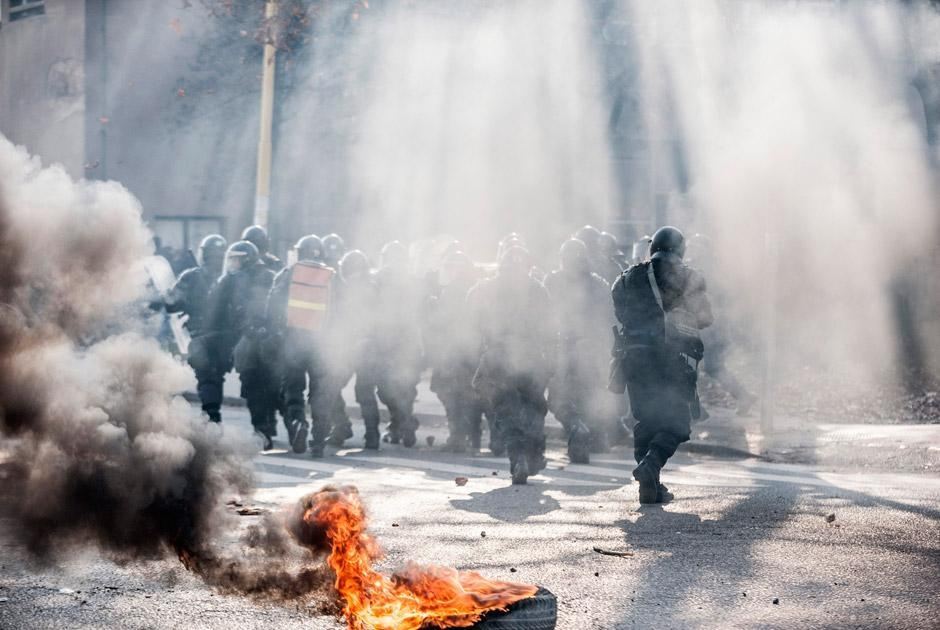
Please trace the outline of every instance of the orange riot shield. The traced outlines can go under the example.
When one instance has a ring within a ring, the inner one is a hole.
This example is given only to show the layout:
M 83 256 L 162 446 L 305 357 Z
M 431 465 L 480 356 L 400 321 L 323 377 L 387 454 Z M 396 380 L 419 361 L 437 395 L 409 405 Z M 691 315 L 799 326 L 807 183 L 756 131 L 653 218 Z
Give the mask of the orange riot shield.
M 313 332 L 322 331 L 330 305 L 330 283 L 335 272 L 330 267 L 304 262 L 298 262 L 293 268 L 291 282 L 288 295 L 287 320 L 288 327 Z

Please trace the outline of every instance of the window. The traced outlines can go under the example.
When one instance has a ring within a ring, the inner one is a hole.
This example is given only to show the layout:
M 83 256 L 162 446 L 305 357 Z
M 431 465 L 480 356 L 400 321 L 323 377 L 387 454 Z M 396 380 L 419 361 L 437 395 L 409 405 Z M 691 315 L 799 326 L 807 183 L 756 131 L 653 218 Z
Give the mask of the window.
M 207 235 L 217 233 L 224 233 L 224 219 L 220 217 L 202 216 L 155 216 L 150 226 L 155 236 L 159 237 L 163 246 L 171 247 L 183 251 L 190 250 L 194 252 L 198 247 L 201 240 Z
M 17 20 L 36 15 L 41 15 L 45 13 L 44 0 L 9 0 L 9 21 L 13 22 Z

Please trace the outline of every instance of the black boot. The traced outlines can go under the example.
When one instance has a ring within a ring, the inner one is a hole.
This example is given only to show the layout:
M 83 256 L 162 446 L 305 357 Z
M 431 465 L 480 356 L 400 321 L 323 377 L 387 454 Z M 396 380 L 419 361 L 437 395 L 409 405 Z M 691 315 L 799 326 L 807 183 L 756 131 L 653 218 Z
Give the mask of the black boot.
M 341 422 L 334 425 L 327 441 L 330 445 L 338 448 L 343 446 L 344 442 L 348 439 L 353 437 L 352 423 L 339 421 Z
M 416 431 L 419 425 L 418 419 L 414 416 L 410 416 L 401 423 L 401 438 L 403 446 L 410 448 L 416 445 L 417 440 Z
M 633 477 L 639 482 L 639 500 L 641 504 L 652 504 L 657 503 L 657 499 L 659 482 L 659 473 L 664 463 L 657 455 L 654 451 L 650 450 L 633 472 Z
M 590 432 L 580 421 L 575 423 L 570 432 L 568 442 L 568 455 L 571 463 L 580 464 L 588 464 L 590 461 L 589 451 L 590 439 Z

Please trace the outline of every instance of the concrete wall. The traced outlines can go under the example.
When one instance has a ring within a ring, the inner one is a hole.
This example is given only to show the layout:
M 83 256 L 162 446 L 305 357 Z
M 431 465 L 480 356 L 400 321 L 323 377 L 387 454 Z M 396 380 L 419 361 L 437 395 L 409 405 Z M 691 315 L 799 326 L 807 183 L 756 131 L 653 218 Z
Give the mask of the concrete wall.
M 85 0 L 46 0 L 44 15 L 30 16 L 10 23 L 6 0 L 1 0 L 3 22 L 0 28 L 0 131 L 15 143 L 25 145 L 31 153 L 40 155 L 45 163 L 61 162 L 73 177 L 82 177 L 85 171 L 84 136 L 85 106 L 84 57 Z

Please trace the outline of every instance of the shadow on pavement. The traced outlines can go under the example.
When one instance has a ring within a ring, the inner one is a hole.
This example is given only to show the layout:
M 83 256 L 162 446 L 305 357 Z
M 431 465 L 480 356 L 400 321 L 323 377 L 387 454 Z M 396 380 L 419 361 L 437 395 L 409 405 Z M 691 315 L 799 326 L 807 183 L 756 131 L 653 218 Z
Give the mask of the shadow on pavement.
M 521 522 L 530 517 L 544 515 L 559 509 L 560 505 L 557 500 L 545 494 L 546 490 L 552 490 L 551 484 L 530 484 L 522 486 L 511 485 L 494 489 L 487 492 L 471 493 L 470 498 L 453 499 L 449 502 L 456 509 L 468 512 L 486 514 L 495 519 L 505 522 Z

